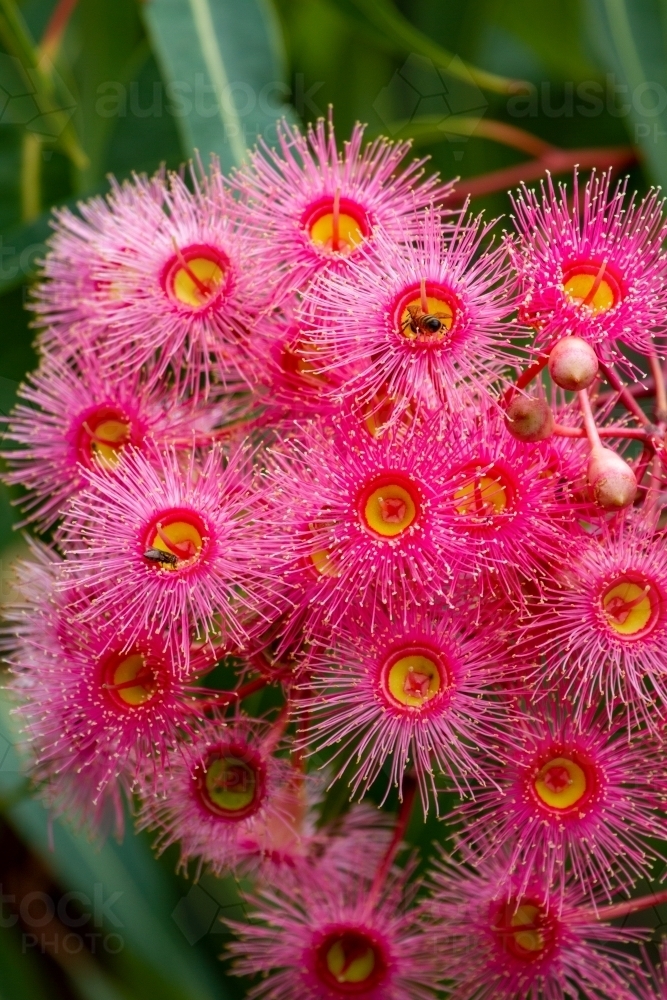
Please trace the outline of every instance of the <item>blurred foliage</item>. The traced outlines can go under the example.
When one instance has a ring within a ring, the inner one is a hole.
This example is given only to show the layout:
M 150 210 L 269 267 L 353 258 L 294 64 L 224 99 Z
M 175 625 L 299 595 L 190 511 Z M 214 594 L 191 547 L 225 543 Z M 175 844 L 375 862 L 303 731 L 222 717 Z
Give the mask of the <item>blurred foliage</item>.
M 499 216 L 509 210 L 503 178 L 536 177 L 549 162 L 549 150 L 589 150 L 624 147 L 635 187 L 667 180 L 667 7 L 659 0 L 401 0 L 267 0 L 22 0 L 0 0 L 0 284 L 2 327 L 0 342 L 0 412 L 7 415 L 22 375 L 36 363 L 25 299 L 49 234 L 49 208 L 106 190 L 106 176 L 176 167 L 198 149 L 204 159 L 214 150 L 229 168 L 260 131 L 269 143 L 279 114 L 310 122 L 334 106 L 337 131 L 344 138 L 357 120 L 367 123 L 369 136 L 415 137 L 417 148 L 444 177 L 479 178 L 473 206 Z M 242 913 L 234 881 L 204 878 L 197 885 L 174 876 L 175 853 L 154 862 L 146 836 L 95 846 L 60 823 L 51 827 L 43 809 L 28 793 L 13 747 L 16 735 L 3 705 L 0 750 L 0 1000 L 153 1000 L 205 1000 L 243 995 L 243 986 L 224 976 L 217 959 L 225 938 L 217 916 Z M 4 600 L 11 590 L 10 563 L 19 545 L 11 530 L 15 515 L 6 489 L 0 490 L 0 584 Z M 443 829 L 433 817 L 425 828 L 418 816 L 408 830 L 411 843 L 425 845 Z M 32 892 L 36 914 L 52 899 L 57 914 L 39 928 L 20 906 Z M 97 894 L 117 900 L 106 912 L 89 909 Z M 340 783 L 326 806 L 332 814 L 343 806 Z M 113 932 L 121 936 L 122 948 L 99 945 Z M 57 920 L 63 898 L 69 925 Z M 58 14 L 70 14 L 58 29 Z

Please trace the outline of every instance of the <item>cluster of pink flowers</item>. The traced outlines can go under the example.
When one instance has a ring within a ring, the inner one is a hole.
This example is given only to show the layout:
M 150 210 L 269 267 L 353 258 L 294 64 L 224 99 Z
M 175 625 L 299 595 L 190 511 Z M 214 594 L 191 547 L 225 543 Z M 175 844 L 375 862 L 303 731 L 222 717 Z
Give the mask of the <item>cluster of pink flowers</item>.
M 259 1000 L 432 1000 L 446 992 L 458 1000 L 666 997 L 664 974 L 645 971 L 639 930 L 619 927 L 618 919 L 662 897 L 632 897 L 636 885 L 661 875 L 667 830 L 667 555 L 663 517 L 667 397 L 660 357 L 667 334 L 667 225 L 654 192 L 638 204 L 606 175 L 515 195 L 512 233 L 450 204 L 453 185 L 423 177 L 423 163 L 402 166 L 408 146 L 380 140 L 364 145 L 360 126 L 339 153 L 331 124 L 321 121 L 305 135 L 283 124 L 276 150 L 262 147 L 229 179 L 215 166 L 114 184 L 108 196 L 60 213 L 33 302 L 41 363 L 23 386 L 5 434 L 6 482 L 16 487 L 26 519 L 41 535 L 20 567 L 4 643 L 35 782 L 48 804 L 98 836 L 121 831 L 128 804 L 159 850 L 178 842 L 183 871 L 241 872 L 250 879 L 247 923 L 234 925 L 233 972 L 258 977 L 248 995 Z M 414 804 L 441 817 L 436 859 L 423 877 L 413 856 L 397 864 Z M 345 806 L 332 818 L 322 807 L 334 783 Z M 274 694 L 254 713 L 262 687 Z

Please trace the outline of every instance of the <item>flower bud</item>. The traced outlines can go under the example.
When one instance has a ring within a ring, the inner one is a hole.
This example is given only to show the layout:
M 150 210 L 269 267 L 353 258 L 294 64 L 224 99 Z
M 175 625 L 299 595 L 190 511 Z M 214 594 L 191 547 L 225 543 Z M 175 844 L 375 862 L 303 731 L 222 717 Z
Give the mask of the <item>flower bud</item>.
M 553 432 L 554 420 L 550 407 L 544 399 L 516 395 L 507 408 L 505 416 L 505 424 L 509 432 L 516 438 L 525 442 L 535 442 L 547 439 Z
M 594 350 L 584 339 L 574 336 L 568 336 L 559 341 L 551 350 L 548 363 L 549 372 L 554 382 L 563 389 L 573 391 L 578 391 L 588 388 L 596 377 L 598 370 L 598 360 Z
M 595 502 L 605 510 L 617 510 L 627 507 L 634 501 L 637 491 L 637 482 L 634 473 L 626 461 L 610 449 L 596 445 L 591 451 L 587 469 L 587 477 Z

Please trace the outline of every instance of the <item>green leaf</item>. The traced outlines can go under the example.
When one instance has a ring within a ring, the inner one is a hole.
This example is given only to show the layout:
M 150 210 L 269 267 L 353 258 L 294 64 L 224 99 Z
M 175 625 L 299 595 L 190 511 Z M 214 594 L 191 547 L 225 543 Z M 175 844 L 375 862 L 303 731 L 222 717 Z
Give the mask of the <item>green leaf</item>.
M 660 0 L 586 0 L 590 21 L 591 38 L 606 66 L 616 79 L 611 81 L 617 86 L 615 116 L 623 118 L 630 132 L 633 143 L 641 148 L 646 165 L 654 180 L 667 188 L 667 52 L 666 41 L 667 10 Z
M 149 0 L 144 7 L 144 17 L 166 85 L 170 113 L 175 117 L 185 149 L 190 156 L 196 149 L 205 160 L 212 151 L 219 156 L 224 171 L 243 162 L 246 149 L 261 135 L 269 144 L 274 141 L 276 120 L 286 112 L 285 101 L 288 90 L 284 77 L 281 39 L 269 0 Z
M 10 928 L 3 928 L 0 932 L 0 966 L 2 973 L 0 984 L 0 1000 L 48 1000 L 52 994 L 38 964 L 25 951 L 19 934 Z
M 504 0 L 492 0 L 491 20 L 511 33 L 531 49 L 549 73 L 559 79 L 572 81 L 594 79 L 599 75 L 591 64 L 583 45 L 584 34 L 582 30 L 583 12 L 580 0 L 552 0 L 547 4 L 537 4 L 532 0 L 513 0 L 509 3 Z
M 118 951 L 128 965 L 132 962 L 149 969 L 152 993 L 166 1000 L 225 1000 L 226 993 L 211 967 L 185 938 L 173 917 L 179 899 L 164 871 L 155 861 L 145 839 L 134 836 L 130 828 L 123 844 L 108 841 L 101 846 L 93 844 L 61 822 L 50 823 L 47 813 L 37 800 L 20 794 L 23 787 L 20 758 L 15 748 L 19 739 L 6 694 L 0 694 L 0 798 L 6 818 L 54 874 L 61 885 L 82 894 L 82 904 L 90 914 L 97 933 L 116 936 L 107 944 L 110 955 Z M 119 997 L 110 982 L 100 979 L 94 993 L 91 988 L 86 997 L 108 1000 Z M 181 897 L 186 897 L 188 886 L 183 883 Z
M 50 225 L 51 213 L 46 211 L 33 222 L 11 228 L 0 236 L 0 296 L 33 278 L 37 272 L 38 262 L 46 252 L 46 241 L 51 233 Z
M 105 175 L 105 161 L 110 135 L 116 118 L 100 113 L 99 100 L 105 85 L 109 83 L 118 88 L 125 88 L 148 56 L 148 50 L 144 39 L 142 46 L 143 29 L 134 0 L 79 0 L 78 23 L 80 52 L 75 66 L 79 95 L 77 118 L 85 149 L 90 161 L 84 175 L 85 189 L 101 185 Z
M 505 78 L 464 62 L 458 56 L 447 50 L 418 29 L 402 14 L 390 0 L 335 0 L 342 10 L 348 8 L 352 5 L 366 18 L 397 51 L 407 55 L 420 55 L 432 61 L 436 67 L 452 76 L 486 90 L 505 94 L 530 88 L 525 82 Z

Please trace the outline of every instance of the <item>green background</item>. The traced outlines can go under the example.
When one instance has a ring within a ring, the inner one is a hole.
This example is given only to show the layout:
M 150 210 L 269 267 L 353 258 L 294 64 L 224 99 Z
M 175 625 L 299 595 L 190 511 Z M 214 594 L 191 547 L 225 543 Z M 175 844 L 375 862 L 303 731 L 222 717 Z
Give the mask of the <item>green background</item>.
M 445 178 L 461 177 L 460 192 L 474 192 L 473 208 L 496 216 L 509 212 L 506 185 L 537 178 L 547 167 L 566 174 L 574 163 L 605 168 L 610 162 L 625 164 L 635 188 L 667 180 L 667 2 L 653 0 L 402 0 L 208 0 L 79 0 L 48 62 L 40 46 L 56 9 L 63 11 L 67 0 L 0 1 L 0 412 L 9 413 L 20 378 L 36 363 L 24 301 L 48 236 L 50 207 L 106 190 L 106 176 L 177 166 L 198 150 L 205 159 L 214 150 L 227 169 L 240 161 L 259 133 L 271 144 L 280 114 L 305 123 L 325 114 L 331 103 L 341 140 L 358 120 L 368 124 L 368 136 L 413 137 L 417 148 Z M 15 737 L 6 705 L 0 707 L 0 1000 L 83 998 L 90 1000 L 209 1000 L 244 996 L 244 985 L 226 977 L 217 957 L 226 939 L 218 916 L 242 914 L 234 881 L 204 878 L 198 885 L 175 876 L 175 853 L 154 861 L 147 837 L 128 836 L 123 844 L 92 845 L 58 822 L 51 828 L 42 807 L 29 794 L 14 747 Z M 11 563 L 24 544 L 11 527 L 16 518 L 7 490 L 0 486 L 0 601 L 11 597 Z M 412 821 L 408 839 L 422 846 L 441 835 L 441 826 Z

